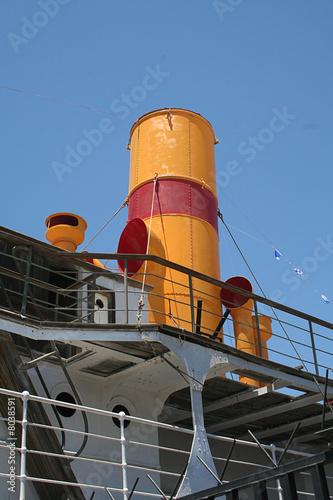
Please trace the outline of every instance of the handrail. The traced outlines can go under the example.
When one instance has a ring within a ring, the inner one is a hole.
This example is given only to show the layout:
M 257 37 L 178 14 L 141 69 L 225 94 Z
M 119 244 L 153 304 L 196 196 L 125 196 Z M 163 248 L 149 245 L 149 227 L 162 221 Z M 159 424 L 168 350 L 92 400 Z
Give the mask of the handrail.
M 209 488 L 200 492 L 180 497 L 180 500 L 213 500 L 221 497 L 222 495 L 229 494 L 231 498 L 238 498 L 238 494 L 241 489 L 250 486 L 257 486 L 261 493 L 259 498 L 267 498 L 267 488 L 266 483 L 274 479 L 279 479 L 283 480 L 283 488 L 286 492 L 285 498 L 291 499 L 298 498 L 294 474 L 304 470 L 313 470 L 313 488 L 316 493 L 315 498 L 329 498 L 326 482 L 326 478 L 323 465 L 333 463 L 333 449 L 310 457 L 301 459 L 292 463 L 275 467 L 271 469 L 237 479 L 229 483 Z
M 201 280 L 233 292 L 239 293 L 245 297 L 250 298 L 273 308 L 315 323 L 326 328 L 333 330 L 333 324 L 321 319 L 290 307 L 260 296 L 251 292 L 245 290 L 241 290 L 234 286 L 201 273 L 194 270 L 154 255 L 138 254 L 128 254 L 100 253 L 94 252 L 85 254 L 66 252 L 65 255 L 61 254 L 66 260 L 74 260 L 76 259 L 81 261 L 86 259 L 115 260 L 148 260 L 172 269 L 192 276 L 192 278 L 197 278 Z
M 142 285 L 127 275 L 127 262 L 133 260 L 150 261 L 183 274 L 187 280 L 187 285 L 180 283 L 190 300 L 184 301 L 181 296 L 168 299 L 176 305 L 188 307 L 189 314 L 185 318 L 173 316 L 165 312 L 145 308 L 146 319 L 152 311 L 166 318 L 159 321 L 167 323 L 170 319 L 195 334 L 214 338 L 214 331 L 207 327 L 201 328 L 200 333 L 196 332 L 195 313 L 198 309 L 194 296 L 200 292 L 200 282 L 205 282 L 253 300 L 256 314 L 257 334 L 256 344 L 259 355 L 263 353 L 260 330 L 258 330 L 258 304 L 269 306 L 274 310 L 292 316 L 295 320 L 294 324 L 286 318 L 280 319 L 271 318 L 279 328 L 273 329 L 273 338 L 267 347 L 267 351 L 279 359 L 282 351 L 274 349 L 273 339 L 287 342 L 291 340 L 296 354 L 292 353 L 289 357 L 304 365 L 311 364 L 314 368 L 313 373 L 317 374 L 330 363 L 323 356 L 332 356 L 332 348 L 323 349 L 323 341 L 332 341 L 331 335 L 321 335 L 320 328 L 325 328 L 332 332 L 333 324 L 245 290 L 241 290 L 230 284 L 205 275 L 196 271 L 154 255 L 103 253 L 98 252 L 84 253 L 73 253 L 27 239 L 25 253 L 17 253 L 14 258 L 6 247 L 0 253 L 1 266 L 0 273 L 5 277 L 0 282 L 0 295 L 3 310 L 19 314 L 24 310 L 24 316 L 41 321 L 53 321 L 59 323 L 94 323 L 96 310 L 93 297 L 94 293 L 108 293 L 107 289 L 99 285 L 101 278 L 106 277 L 122 285 L 109 291 L 113 294 L 122 295 L 122 308 L 111 306 L 113 298 L 105 309 L 105 314 L 100 321 L 104 324 L 109 324 L 106 313 L 117 323 L 134 324 L 138 321 L 138 309 L 132 294 Z M 91 264 L 86 260 L 96 258 L 110 260 L 124 260 L 124 275 Z M 202 307 L 202 313 L 210 316 L 212 322 L 218 324 L 221 318 L 206 307 Z M 26 277 L 16 270 L 16 260 L 24 270 L 29 255 L 30 273 Z M 20 244 L 21 249 L 23 239 L 10 234 L 11 245 Z M 292 329 L 294 338 L 289 339 L 283 327 Z M 144 291 L 152 297 L 157 293 L 149 287 Z M 296 350 L 296 346 L 301 349 L 311 349 L 300 356 Z M 226 341 L 229 337 L 234 343 L 234 338 L 228 335 L 226 327 L 223 334 Z M 48 275 L 56 276 L 57 280 L 49 280 Z M 286 335 L 278 334 L 280 327 Z M 205 294 L 208 303 L 212 296 Z M 306 338 L 298 334 L 306 331 Z M 159 276 L 151 276 L 156 280 Z M 306 326 L 300 323 L 304 321 Z
M 138 254 L 122 254 L 98 252 L 85 253 L 73 252 L 68 252 L 37 241 L 33 240 L 34 243 L 40 243 L 39 251 L 47 251 L 48 255 L 60 260 L 82 265 L 88 270 L 93 270 L 99 275 L 105 275 L 116 274 L 106 269 L 100 268 L 96 271 L 96 266 L 87 262 L 87 259 L 116 260 L 147 260 L 186 274 L 191 274 L 193 278 L 197 278 L 201 280 L 225 289 L 229 291 L 241 293 L 244 297 L 251 298 L 262 304 L 269 306 L 273 308 L 312 322 L 329 329 L 333 330 L 333 324 L 316 317 L 279 303 L 245 290 L 240 291 L 237 287 L 211 277 L 205 275 L 196 271 L 154 255 Z M 22 237 L 18 241 L 24 241 Z M 15 241 L 14 236 L 11 240 Z
M 153 426 L 157 428 L 183 433 L 193 436 L 194 430 L 143 418 L 93 407 L 60 401 L 30 394 L 26 391 L 20 392 L 0 388 L 0 394 L 7 396 L 12 399 L 17 397 L 23 401 L 23 411 L 22 420 L 15 418 L 15 424 L 22 426 L 21 446 L 17 441 L 14 449 L 21 454 L 21 464 L 20 473 L 15 475 L 15 479 L 20 481 L 20 500 L 24 500 L 27 481 L 34 482 L 44 482 L 55 485 L 61 484 L 73 487 L 87 488 L 91 490 L 108 490 L 112 492 L 121 492 L 126 500 L 131 487 L 128 481 L 128 470 L 134 470 L 138 474 L 151 473 L 177 480 L 181 476 L 181 471 L 164 470 L 157 467 L 138 465 L 128 460 L 126 450 L 129 445 L 142 446 L 170 453 L 189 454 L 189 449 L 184 449 L 179 447 L 165 446 L 148 441 L 148 437 L 143 436 L 141 441 L 137 439 L 133 440 L 128 436 L 125 426 L 125 420 L 135 422 L 142 425 Z M 97 434 L 91 431 L 85 432 L 74 429 L 64 429 L 64 432 L 84 434 L 92 438 L 101 439 L 113 439 L 120 445 L 119 460 L 111 460 L 96 456 L 95 452 L 93 456 L 75 457 L 72 452 L 66 452 L 62 455 L 44 450 L 31 450 L 26 447 L 27 436 L 30 426 L 39 426 L 49 429 L 58 430 L 58 426 L 42 424 L 27 420 L 27 411 L 30 400 L 43 404 L 60 406 L 99 415 L 110 418 L 117 417 L 120 421 L 119 437 L 112 437 L 102 434 Z M 26 469 L 26 456 L 32 453 L 50 457 L 91 463 L 91 465 L 98 464 L 112 467 L 114 466 L 122 469 L 122 487 L 111 485 L 104 486 L 77 481 L 77 483 L 62 481 L 58 478 L 49 479 L 29 476 Z M 232 459 L 232 463 L 247 466 L 251 465 L 266 471 L 268 465 L 244 461 L 244 456 L 242 460 Z M 159 494 L 150 492 L 136 491 L 135 493 L 146 498 L 162 498 Z M 289 457 L 311 457 L 310 454 L 298 451 L 288 450 Z M 236 444 L 251 447 L 257 447 L 256 443 L 244 440 L 235 439 Z M 209 434 L 208 439 L 216 439 L 222 442 L 231 442 L 231 438 Z M 9 474 L 0 470 L 0 477 L 9 478 Z M 8 442 L 0 443 L 0 448 L 8 448 Z M 225 460 L 225 456 L 215 456 L 215 460 Z M 8 421 L 8 417 L 2 417 L 1 421 Z M 282 452 L 282 448 L 275 448 L 275 451 Z M 264 445 L 265 449 L 270 450 L 271 446 Z

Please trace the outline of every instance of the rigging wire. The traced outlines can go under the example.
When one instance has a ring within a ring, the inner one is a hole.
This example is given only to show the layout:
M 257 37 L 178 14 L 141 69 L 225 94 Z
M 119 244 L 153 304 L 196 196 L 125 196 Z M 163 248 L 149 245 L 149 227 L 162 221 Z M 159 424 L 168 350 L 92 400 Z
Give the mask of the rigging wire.
M 158 178 L 158 173 L 156 172 L 155 174 L 153 186 L 153 190 L 151 207 L 150 218 L 149 228 L 147 242 L 146 251 L 146 255 L 148 254 L 150 242 L 151 232 L 152 221 L 154 205 L 155 196 L 157 180 Z M 144 305 L 143 299 L 145 282 L 146 276 L 147 262 L 147 258 L 145 261 L 143 275 L 141 294 L 139 301 L 138 308 L 137 320 L 137 324 L 140 325 L 141 321 L 142 313 L 142 309 Z
M 222 232 L 224 240 L 228 255 L 230 261 L 231 267 L 235 276 L 236 273 L 235 268 L 233 263 L 229 249 L 224 231 L 222 229 Z
M 245 218 L 261 235 L 265 240 L 265 242 L 237 228 L 233 228 L 252 238 L 272 248 L 279 255 L 278 259 L 279 261 L 281 256 L 293 269 L 293 271 L 297 273 L 298 276 L 302 276 L 305 281 L 315 290 L 328 305 L 332 305 L 325 295 L 321 293 L 321 291 L 316 288 L 304 275 L 302 271 L 295 266 L 285 255 L 280 253 L 279 251 L 272 243 L 267 237 L 250 219 L 232 199 L 223 191 L 223 194 Z M 228 225 L 230 227 L 234 227 L 229 224 Z
M 226 197 L 245 218 L 261 235 L 266 241 L 268 245 L 274 248 L 274 247 L 270 241 L 262 231 L 252 222 L 249 218 L 234 201 L 223 191 L 223 195 L 226 196 Z
M 245 263 L 252 276 L 259 288 L 263 295 L 267 298 L 264 293 L 264 292 L 251 269 L 244 255 L 240 249 L 240 248 L 236 242 L 231 232 L 225 222 L 223 218 L 223 216 L 219 209 L 218 210 L 218 216 L 226 228 L 226 229 L 230 236 L 237 249 Z
M 240 254 L 252 276 L 259 288 L 264 297 L 267 299 L 266 295 L 255 276 L 245 257 L 233 236 L 231 232 L 224 221 L 223 216 L 218 208 L 218 216 L 226 228 L 231 238 Z M 276 319 L 280 325 L 282 329 L 300 361 L 305 368 L 308 373 L 309 371 L 305 363 L 299 353 L 293 342 L 289 336 L 281 321 L 278 317 L 274 309 L 270 306 L 271 309 Z
M 289 259 L 284 253 L 282 255 L 279 251 L 275 246 L 260 239 L 230 224 L 225 222 L 224 224 L 231 228 L 232 228 L 253 239 L 273 249 L 278 255 L 278 259 L 279 261 L 281 256 L 288 264 L 288 265 L 292 267 L 293 271 L 297 273 L 301 277 L 315 290 L 328 305 L 332 305 L 325 295 L 323 295 L 320 290 L 316 288 L 316 287 L 304 274 L 302 270 L 297 268 Z
M 269 243 L 266 242 L 236 227 L 230 224 L 225 222 L 226 225 L 230 228 L 234 229 L 251 238 L 269 247 L 275 249 L 273 250 L 277 250 L 274 246 Z
M 128 195 L 125 200 L 118 210 L 113 214 L 113 215 L 103 226 L 88 242 L 81 250 L 80 253 L 82 253 L 87 247 L 101 232 L 112 220 L 128 203 Z
M 30 92 L 19 89 L 14 88 L 1 85 L 0 84 L 0 88 L 17 92 L 30 95 L 37 97 L 62 103 L 94 111 L 119 117 L 120 118 L 125 118 L 135 122 L 137 120 L 136 119 L 104 110 L 83 105 L 51 97 Z

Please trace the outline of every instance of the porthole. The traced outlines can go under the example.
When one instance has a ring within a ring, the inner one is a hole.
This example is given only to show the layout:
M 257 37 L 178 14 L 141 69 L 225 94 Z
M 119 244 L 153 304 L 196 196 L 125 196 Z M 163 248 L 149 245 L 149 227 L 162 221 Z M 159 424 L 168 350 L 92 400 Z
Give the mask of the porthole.
M 104 304 L 102 300 L 101 299 L 97 299 L 95 303 L 96 306 L 97 304 L 98 308 L 103 308 L 104 306 Z
M 112 410 L 112 412 L 118 413 L 123 412 L 127 415 L 131 415 L 130 414 L 128 410 L 125 406 L 118 404 Z M 112 417 L 112 419 L 115 425 L 119 428 L 120 428 L 120 419 L 116 417 Z M 130 421 L 128 420 L 124 420 L 124 428 L 128 427 L 128 426 L 130 423 Z
M 76 413 L 76 409 L 62 406 L 56 406 L 58 413 L 62 416 L 67 418 L 71 417 Z M 58 401 L 60 401 L 68 403 L 76 404 L 76 402 L 74 398 L 70 393 L 66 392 L 62 392 L 57 395 L 55 399 Z

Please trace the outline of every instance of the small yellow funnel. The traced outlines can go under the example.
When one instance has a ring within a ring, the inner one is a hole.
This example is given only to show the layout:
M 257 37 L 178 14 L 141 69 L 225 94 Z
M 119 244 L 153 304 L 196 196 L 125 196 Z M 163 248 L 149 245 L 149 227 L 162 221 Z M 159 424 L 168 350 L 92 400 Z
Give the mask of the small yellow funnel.
M 229 309 L 233 320 L 234 333 L 236 341 L 236 348 L 248 354 L 257 355 L 257 349 L 255 333 L 252 323 L 252 318 L 253 300 L 248 298 L 241 294 L 241 290 L 249 292 L 253 291 L 251 282 L 247 278 L 240 276 L 235 276 L 226 280 L 226 283 L 235 286 L 240 289 L 240 292 L 232 292 L 222 288 L 221 291 L 221 299 L 224 306 Z M 239 377 L 240 382 L 259 387 L 260 383 L 257 381 L 244 376 Z
M 236 339 L 236 347 L 242 351 L 253 355 L 257 355 L 257 349 L 255 331 L 252 326 L 252 314 L 253 300 L 249 299 L 244 306 L 237 308 L 231 310 L 231 315 L 233 319 L 235 337 Z M 260 382 L 240 375 L 239 381 L 253 386 L 260 387 Z
M 262 349 L 262 358 L 268 359 L 267 341 L 271 338 L 272 334 L 272 326 L 271 328 L 272 319 L 267 316 L 258 314 L 260 337 Z M 260 357 L 258 336 L 256 324 L 256 317 L 252 315 L 252 322 L 254 330 L 257 347 L 257 355 Z
M 53 245 L 57 247 L 71 252 L 75 252 L 78 245 L 84 241 L 84 234 L 87 227 L 86 221 L 81 217 L 77 215 L 69 213 L 57 213 L 52 215 L 51 215 L 46 219 L 45 224 L 47 228 L 46 235 L 47 240 Z
M 267 346 L 267 342 L 272 335 L 272 329 L 271 325 L 272 321 L 270 317 L 263 315 L 258 314 L 258 316 L 261 346 L 262 347 L 261 351 L 263 359 L 269 359 Z M 255 355 L 260 356 L 259 342 L 257 328 L 256 317 L 252 315 L 252 320 L 256 349 L 257 351 Z M 263 387 L 269 384 L 267 384 L 260 382 L 258 386 Z

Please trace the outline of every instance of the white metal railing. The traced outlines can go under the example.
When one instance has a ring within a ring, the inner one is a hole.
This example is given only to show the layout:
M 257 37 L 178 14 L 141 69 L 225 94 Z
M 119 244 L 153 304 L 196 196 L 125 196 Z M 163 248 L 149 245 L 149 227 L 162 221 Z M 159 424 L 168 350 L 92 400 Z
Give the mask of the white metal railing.
M 128 446 L 141 446 L 150 448 L 161 453 L 174 453 L 189 456 L 189 449 L 172 447 L 149 442 L 145 440 L 138 441 L 126 437 L 125 421 L 130 421 L 192 436 L 194 431 L 173 425 L 128 415 L 122 412 L 118 413 L 96 408 L 74 404 L 32 395 L 25 391 L 21 393 L 0 388 L 0 394 L 8 397 L 8 402 L 18 397 L 22 402 L 22 420 L 15 419 L 15 408 L 14 412 L 14 421 L 12 416 L 14 405 L 10 405 L 11 415 L 3 415 L 1 420 L 7 422 L 9 435 L 8 439 L 14 441 L 15 437 L 11 435 L 16 424 L 21 425 L 21 445 L 15 444 L 15 449 L 20 455 L 20 468 L 19 475 L 15 469 L 15 483 L 19 481 L 19 500 L 26 500 L 27 481 L 42 482 L 56 485 L 59 484 L 82 488 L 92 491 L 105 491 L 111 499 L 114 494 L 120 494 L 124 500 L 128 500 L 132 493 L 128 480 L 129 471 L 135 470 L 137 474 L 147 475 L 147 473 L 154 474 L 160 479 L 164 476 L 172 479 L 176 483 L 182 474 L 178 471 L 160 470 L 156 467 L 135 464 L 128 461 L 126 454 Z M 120 444 L 120 461 L 107 460 L 103 458 L 76 456 L 70 451 L 60 455 L 51 451 L 27 449 L 27 435 L 31 425 L 56 431 L 60 430 L 59 426 L 48 425 L 38 422 L 29 422 L 27 417 L 28 413 L 28 406 L 30 401 L 36 402 L 47 405 L 61 406 L 109 418 L 117 417 L 120 423 L 119 438 L 111 437 L 107 435 L 70 429 L 62 429 L 69 433 L 86 435 L 92 438 L 97 438 L 111 440 Z M 122 482 L 121 487 L 112 485 L 99 485 L 88 483 L 70 483 L 57 478 L 49 479 L 29 476 L 27 472 L 27 458 L 28 454 L 37 454 L 47 457 L 59 457 L 66 459 L 121 468 Z M 229 463 L 254 467 L 256 471 L 269 468 L 266 464 L 234 459 Z M 157 484 L 156 492 L 135 490 L 135 495 L 142 498 L 163 498 L 163 495 L 159 493 Z M 234 441 L 230 438 L 208 434 L 208 439 L 226 443 Z M 257 444 L 253 442 L 235 440 L 238 445 L 257 448 Z M 308 454 L 289 450 L 289 455 L 294 461 L 297 456 L 301 457 L 308 456 Z M 5 477 L 9 481 L 13 480 L 12 472 L 0 471 L 0 477 Z M 264 446 L 267 450 L 274 453 L 283 451 L 281 449 Z M 225 456 L 213 456 L 215 462 L 226 461 Z M 8 449 L 8 442 L 3 441 L 0 445 L 0 450 Z
M 136 324 L 138 317 L 138 296 L 140 275 L 135 285 L 126 272 L 127 262 L 133 259 L 152 262 L 182 278 L 172 283 L 182 288 L 182 293 L 168 300 L 170 310 L 156 311 L 161 322 L 172 324 L 180 324 L 194 334 L 201 334 L 218 340 L 218 327 L 222 316 L 209 310 L 195 301 L 195 296 L 203 296 L 208 304 L 212 297 L 202 291 L 207 284 L 230 291 L 234 287 L 176 264 L 154 256 L 107 254 L 87 254 L 52 255 L 52 260 L 39 249 L 23 245 L 13 236 L 0 234 L 0 243 L 9 239 L 12 244 L 0 248 L 0 309 L 23 315 L 34 320 L 75 323 L 93 323 L 106 324 L 114 322 Z M 329 323 L 258 296 L 249 292 L 240 291 L 245 297 L 253 299 L 256 319 L 261 311 L 271 318 L 273 334 L 267 345 L 267 354 L 271 360 L 291 366 L 303 365 L 309 372 L 324 376 L 327 369 L 331 369 L 333 357 L 333 325 Z M 122 257 L 124 264 L 124 273 L 120 275 L 87 263 L 86 259 L 93 258 L 107 259 L 116 261 Z M 223 334 L 223 342 L 235 346 L 236 342 L 233 333 L 228 333 L 228 327 L 232 325 L 232 319 L 225 317 L 226 322 Z M 248 346 L 261 355 L 263 348 L 260 335 L 260 329 L 257 324 L 257 340 L 253 341 L 248 340 Z M 99 311 L 93 298 L 100 293 L 109 297 L 108 305 Z M 200 323 L 197 318 L 202 314 L 206 315 L 216 330 L 206 327 L 200 330 Z M 152 279 L 156 282 L 167 281 L 167 277 L 145 274 L 146 283 Z M 178 307 L 182 310 L 186 309 L 186 318 L 174 316 Z M 155 290 L 145 290 L 146 295 L 158 297 Z M 148 308 L 146 304 L 144 312 L 148 319 Z M 181 299 L 186 295 L 187 300 Z

